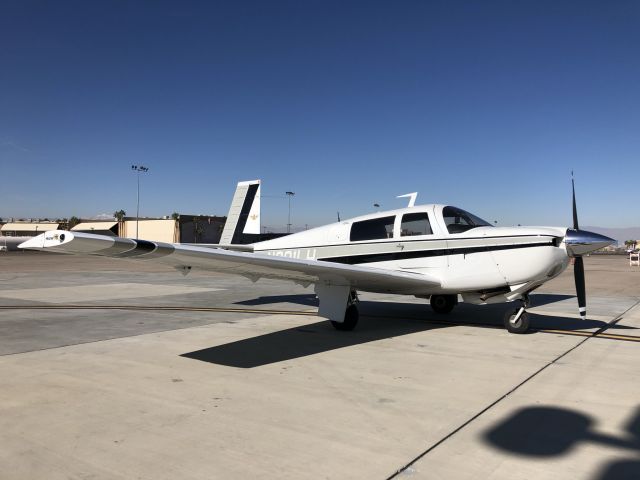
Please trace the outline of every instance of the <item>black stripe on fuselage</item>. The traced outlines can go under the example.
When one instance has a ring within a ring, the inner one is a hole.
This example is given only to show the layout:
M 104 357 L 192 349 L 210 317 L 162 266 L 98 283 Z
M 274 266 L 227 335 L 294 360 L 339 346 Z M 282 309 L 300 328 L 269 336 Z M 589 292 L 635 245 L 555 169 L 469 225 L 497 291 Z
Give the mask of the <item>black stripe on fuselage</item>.
M 432 257 L 453 255 L 468 254 L 505 250 L 549 246 L 553 246 L 553 242 L 542 242 L 538 243 L 521 244 L 468 247 L 411 251 L 407 252 L 393 252 L 372 254 L 354 255 L 334 257 L 318 258 L 318 260 L 352 265 L 355 264 L 370 263 L 408 259 Z
M 319 244 L 305 245 L 301 247 L 266 248 L 262 250 L 258 248 L 255 249 L 256 252 L 261 251 L 265 252 L 270 251 L 285 250 L 297 248 L 312 248 L 335 247 L 342 247 L 352 245 L 381 245 L 403 243 L 432 242 L 439 242 L 443 241 L 452 242 L 457 242 L 473 240 L 481 240 L 485 241 L 495 239 L 508 239 L 531 238 L 533 237 L 545 239 L 552 239 L 556 247 L 560 244 L 563 238 L 558 236 L 534 234 L 526 235 L 493 236 L 471 237 L 446 237 L 424 238 L 425 236 L 419 238 L 405 237 L 375 240 L 373 241 L 355 241 L 344 244 Z M 268 241 L 255 243 L 255 247 L 260 247 L 261 243 L 270 242 Z

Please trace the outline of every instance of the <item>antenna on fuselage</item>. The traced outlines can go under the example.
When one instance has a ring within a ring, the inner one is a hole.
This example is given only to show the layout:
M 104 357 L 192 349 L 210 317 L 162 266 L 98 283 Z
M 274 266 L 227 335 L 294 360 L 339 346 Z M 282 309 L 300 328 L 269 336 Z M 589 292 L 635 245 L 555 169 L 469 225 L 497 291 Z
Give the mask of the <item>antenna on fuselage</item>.
M 409 197 L 409 202 L 407 208 L 413 207 L 415 204 L 416 199 L 418 194 L 418 192 L 414 192 L 406 194 L 397 196 L 397 198 L 404 198 Z

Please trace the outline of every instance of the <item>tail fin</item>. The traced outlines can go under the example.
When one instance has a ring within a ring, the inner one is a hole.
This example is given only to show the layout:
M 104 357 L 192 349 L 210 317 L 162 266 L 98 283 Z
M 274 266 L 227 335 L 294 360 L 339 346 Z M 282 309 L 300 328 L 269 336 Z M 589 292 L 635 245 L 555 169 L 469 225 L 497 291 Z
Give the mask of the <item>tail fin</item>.
M 260 180 L 238 182 L 236 190 L 227 216 L 227 218 L 219 244 L 228 245 L 232 244 L 249 243 L 244 241 L 247 237 L 251 240 L 255 239 L 260 233 L 261 224 L 260 221 Z

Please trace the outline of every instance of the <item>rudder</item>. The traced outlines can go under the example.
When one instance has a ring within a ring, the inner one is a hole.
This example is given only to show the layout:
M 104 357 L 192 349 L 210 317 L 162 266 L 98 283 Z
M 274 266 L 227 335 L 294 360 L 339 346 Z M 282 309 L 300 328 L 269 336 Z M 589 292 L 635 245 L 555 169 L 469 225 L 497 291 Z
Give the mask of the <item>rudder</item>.
M 238 182 L 236 190 L 228 213 L 226 222 L 220 240 L 220 244 L 226 245 L 242 243 L 243 235 L 248 234 L 259 235 L 261 223 L 260 220 L 260 180 Z

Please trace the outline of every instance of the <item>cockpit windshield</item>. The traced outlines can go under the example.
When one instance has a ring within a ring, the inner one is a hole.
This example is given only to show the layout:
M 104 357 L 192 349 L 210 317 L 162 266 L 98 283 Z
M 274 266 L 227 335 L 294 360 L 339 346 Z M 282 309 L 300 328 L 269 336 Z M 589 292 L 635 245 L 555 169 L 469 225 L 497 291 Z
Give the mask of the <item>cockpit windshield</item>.
M 453 206 L 448 206 L 443 208 L 443 218 L 449 233 L 461 233 L 471 229 L 483 226 L 492 226 L 490 223 L 470 213 Z

